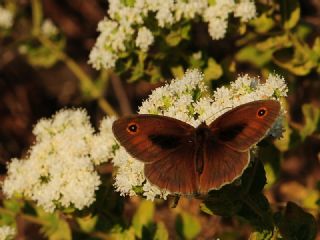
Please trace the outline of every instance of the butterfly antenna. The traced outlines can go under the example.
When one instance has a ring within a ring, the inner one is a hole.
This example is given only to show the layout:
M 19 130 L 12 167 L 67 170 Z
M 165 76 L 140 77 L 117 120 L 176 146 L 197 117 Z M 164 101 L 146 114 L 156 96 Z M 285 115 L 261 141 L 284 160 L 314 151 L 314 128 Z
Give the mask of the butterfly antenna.
M 222 111 L 226 110 L 227 109 L 231 109 L 234 107 L 227 107 L 220 109 L 220 110 L 209 117 L 205 119 L 205 123 L 208 119 L 210 119 Z

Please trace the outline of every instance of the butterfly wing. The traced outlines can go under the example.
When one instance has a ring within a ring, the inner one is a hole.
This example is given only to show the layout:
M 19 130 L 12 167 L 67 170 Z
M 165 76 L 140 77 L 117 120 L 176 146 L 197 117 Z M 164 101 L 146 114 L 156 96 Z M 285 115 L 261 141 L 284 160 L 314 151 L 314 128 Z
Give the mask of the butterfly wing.
M 172 118 L 156 115 L 142 114 L 122 118 L 113 122 L 113 132 L 119 142 L 127 151 L 131 155 L 137 159 L 145 163 L 145 173 L 146 177 L 151 183 L 156 185 L 161 188 L 169 190 L 171 192 L 192 193 L 196 191 L 197 181 L 194 163 L 195 150 L 194 133 L 195 129 L 190 125 L 178 120 Z
M 229 111 L 218 118 L 208 126 L 216 137 L 217 141 L 234 149 L 240 151 L 247 151 L 252 145 L 257 143 L 264 137 L 279 115 L 280 109 L 280 105 L 278 101 L 272 100 L 260 100 L 241 105 Z
M 187 194 L 187 195 L 195 193 L 198 191 L 198 174 L 196 173 L 195 166 L 194 155 L 195 157 L 195 150 L 193 146 L 183 145 L 167 156 L 157 161 L 150 164 L 145 164 L 145 174 L 147 179 L 152 183 L 156 185 L 162 189 L 167 189 L 172 193 Z
M 240 176 L 249 164 L 249 151 L 237 151 L 225 145 L 212 141 L 208 141 L 204 147 L 204 166 L 202 174 L 200 175 L 199 186 L 199 192 L 204 194 L 214 189 L 220 189 L 224 185 L 232 182 Z
M 250 161 L 249 148 L 263 138 L 276 119 L 279 115 L 280 105 L 278 101 L 270 100 L 260 100 L 241 105 L 229 111 L 218 118 L 211 124 L 209 125 L 210 133 L 205 143 L 204 150 L 204 166 L 203 171 L 200 177 L 199 186 L 200 192 L 205 193 L 212 189 L 219 189 L 224 185 L 232 182 L 241 175 L 248 165 Z

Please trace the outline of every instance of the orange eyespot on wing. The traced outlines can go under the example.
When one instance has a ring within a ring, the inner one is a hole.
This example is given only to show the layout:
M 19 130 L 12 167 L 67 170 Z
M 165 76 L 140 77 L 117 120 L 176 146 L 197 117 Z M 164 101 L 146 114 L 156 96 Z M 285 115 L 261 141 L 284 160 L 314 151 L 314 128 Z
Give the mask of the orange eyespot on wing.
M 128 122 L 127 128 L 127 132 L 130 134 L 137 134 L 139 131 L 139 126 L 138 124 L 134 122 L 130 122 L 129 124 Z
M 259 118 L 264 118 L 268 113 L 268 109 L 266 107 L 262 107 L 260 108 L 259 108 L 256 114 L 256 117 Z

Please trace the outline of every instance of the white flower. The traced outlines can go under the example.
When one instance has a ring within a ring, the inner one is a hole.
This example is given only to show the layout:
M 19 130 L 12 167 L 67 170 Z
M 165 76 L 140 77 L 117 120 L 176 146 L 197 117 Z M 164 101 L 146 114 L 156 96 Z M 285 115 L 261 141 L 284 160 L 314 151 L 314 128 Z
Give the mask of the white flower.
M 109 69 L 114 67 L 118 58 L 115 54 L 109 51 L 104 49 L 97 46 L 95 46 L 91 51 L 89 57 L 89 64 L 91 64 L 93 68 L 97 69 L 95 70 L 105 69 Z
M 133 189 L 134 187 L 141 186 L 145 180 L 144 171 L 144 164 L 141 162 L 133 158 L 125 151 L 123 147 L 120 148 L 116 153 L 113 159 L 113 163 L 117 170 L 117 174 L 115 178 L 115 184 L 116 190 L 120 192 L 122 196 L 123 195 L 128 195 L 132 196 L 136 194 Z
M 215 18 L 211 20 L 208 25 L 208 31 L 213 40 L 218 40 L 224 38 L 225 35 L 227 30 L 227 26 L 228 22 L 226 20 L 218 18 Z
M 116 21 L 112 21 L 106 17 L 98 23 L 98 25 L 97 30 L 105 35 L 109 35 L 116 31 L 116 30 L 119 25 Z
M 213 19 L 218 18 L 225 20 L 227 19 L 229 14 L 233 11 L 235 5 L 233 0 L 219 0 L 221 1 L 217 1 L 215 5 L 211 6 L 206 9 L 205 8 L 204 16 L 204 20 L 208 22 L 212 21 Z
M 165 200 L 170 193 L 171 192 L 169 192 L 165 190 L 159 189 L 157 186 L 153 185 L 147 180 L 145 184 L 143 186 L 143 192 L 144 190 L 143 197 L 144 195 L 147 199 L 148 200 L 154 201 L 154 200 L 156 197 L 161 198 Z
M 58 30 L 56 26 L 54 24 L 50 19 L 46 19 L 46 21 L 45 19 L 41 26 L 41 30 L 43 34 L 49 37 L 54 36 L 58 34 Z
M 236 7 L 234 12 L 234 16 L 237 17 L 241 18 L 242 23 L 243 22 L 247 22 L 252 19 L 256 17 L 256 8 L 255 3 L 249 0 L 242 0 L 240 3 L 236 4 Z
M 113 150 L 112 148 L 116 143 L 111 133 L 111 126 L 113 119 L 106 119 L 102 121 L 99 134 L 94 135 L 94 131 L 85 110 L 61 110 L 51 119 L 43 119 L 38 122 L 33 131 L 36 137 L 36 141 L 30 150 L 28 158 L 21 160 L 13 159 L 8 166 L 8 175 L 3 184 L 3 192 L 9 197 L 18 194 L 35 201 L 47 211 L 51 212 L 59 206 L 64 208 L 73 207 L 80 210 L 90 205 L 95 199 L 95 192 L 100 184 L 100 179 L 94 167 L 96 165 L 106 161 L 112 156 Z
M 11 12 L 8 10 L 0 6 L 0 28 L 7 29 L 11 28 L 13 24 L 13 20 L 14 16 L 13 16 L 12 12 Z
M 191 19 L 195 18 L 198 15 L 202 14 L 205 9 L 206 9 L 208 5 L 208 1 L 206 0 L 195 0 L 191 1 L 177 0 L 175 6 L 175 19 L 176 21 L 180 21 L 182 18 Z
M 100 126 L 99 133 L 93 136 L 92 144 L 91 148 L 91 152 L 90 154 L 92 158 L 95 165 L 98 165 L 104 162 L 106 162 L 114 156 L 114 150 L 117 145 L 116 140 L 114 137 L 112 130 L 112 124 L 115 120 L 114 116 L 109 118 L 105 118 L 101 121 Z
M 14 228 L 10 226 L 5 225 L 0 227 L 0 240 L 13 240 L 16 234 L 16 232 L 15 228 Z
M 144 27 L 143 27 L 139 29 L 136 40 L 136 46 L 140 48 L 141 50 L 145 52 L 148 51 L 150 45 L 153 43 L 154 39 L 154 38 L 151 32 L 148 28 Z
M 165 2 L 159 10 L 158 8 L 158 11 L 156 15 L 156 20 L 157 18 L 159 27 L 171 26 L 174 22 L 174 20 L 172 12 L 170 9 L 170 4 L 166 5 Z M 171 2 L 170 0 L 169 2 Z
M 233 13 L 236 17 L 240 17 L 242 22 L 246 22 L 256 16 L 256 12 L 254 2 L 246 0 L 236 4 L 234 0 L 216 0 L 214 4 L 206 0 L 195 0 L 191 1 L 179 0 L 142 0 L 128 1 L 110 0 L 108 12 L 109 17 L 105 17 L 98 25 L 98 31 L 100 32 L 95 45 L 91 51 L 89 59 L 89 63 L 96 69 L 106 68 L 106 69 L 114 67 L 121 54 L 133 49 L 129 47 L 134 43 L 143 51 L 147 51 L 154 40 L 154 36 L 149 32 L 142 30 L 147 26 L 151 29 L 158 27 L 167 31 L 174 24 L 177 29 L 183 23 L 194 21 L 203 21 L 208 23 L 208 31 L 212 39 L 216 40 L 224 38 L 227 30 L 229 15 Z M 155 22 L 158 26 L 148 26 Z
M 261 83 L 259 79 L 247 75 L 240 76 L 228 87 L 223 87 L 216 89 L 212 98 L 210 98 L 204 83 L 203 76 L 198 70 L 188 70 L 181 79 L 172 80 L 169 84 L 155 89 L 146 101 L 144 101 L 139 109 L 139 113 L 149 113 L 168 116 L 184 121 L 195 127 L 205 121 L 208 125 L 224 113 L 242 104 L 256 100 L 269 99 L 274 99 L 278 100 L 282 97 L 286 96 L 287 88 L 284 79 L 277 75 L 270 75 L 265 83 Z M 122 195 L 136 195 L 135 189 L 139 188 L 139 192 L 142 191 L 142 195 L 151 200 L 158 198 L 166 198 L 169 192 L 156 186 L 151 184 L 145 177 L 144 172 L 144 163 L 132 157 L 120 146 L 115 155 L 113 162 L 117 170 L 115 178 L 115 185 L 116 189 Z M 284 112 L 282 109 L 279 117 L 269 131 L 268 134 L 276 137 L 280 137 L 282 133 L 282 119 Z

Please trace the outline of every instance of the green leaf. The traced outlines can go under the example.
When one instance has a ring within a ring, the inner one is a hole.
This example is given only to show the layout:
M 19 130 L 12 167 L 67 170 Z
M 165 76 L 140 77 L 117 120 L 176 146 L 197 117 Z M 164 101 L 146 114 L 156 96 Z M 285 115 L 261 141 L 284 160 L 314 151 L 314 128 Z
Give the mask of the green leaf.
M 208 65 L 206 69 L 204 71 L 204 80 L 208 82 L 208 81 L 215 80 L 219 79 L 222 75 L 223 73 L 222 67 L 217 63 L 215 59 L 211 58 L 209 58 L 208 61 Z
M 315 240 L 317 232 L 317 226 L 315 218 L 310 214 L 306 212 L 301 208 L 293 202 L 288 202 L 286 208 L 283 213 L 278 213 L 275 218 L 277 224 L 279 228 L 280 232 L 284 239 L 289 240 Z
M 98 218 L 97 216 L 88 215 L 84 217 L 79 218 L 81 217 L 76 218 L 76 220 L 80 227 L 82 231 L 88 233 L 93 231 L 97 222 Z
M 211 6 L 215 5 L 216 4 L 216 0 L 208 0 L 208 5 Z
M 313 31 L 312 26 L 306 23 L 302 23 L 300 22 L 296 27 L 294 30 L 294 34 L 298 37 L 297 38 L 305 41 L 310 35 Z
M 253 26 L 254 27 L 256 32 L 261 33 L 266 33 L 269 31 L 274 27 L 275 23 L 275 22 L 272 18 L 268 17 L 267 13 L 262 13 L 260 16 L 250 21 L 249 24 Z
M 302 110 L 304 117 L 304 127 L 300 130 L 300 134 L 303 140 L 308 136 L 312 135 L 317 128 L 318 123 L 320 118 L 320 110 L 319 108 L 314 106 L 311 104 L 305 104 L 302 106 Z
M 201 51 L 194 53 L 191 55 L 190 54 L 189 61 L 189 67 L 192 68 L 199 68 L 203 69 L 202 68 L 205 64 L 205 60 L 203 59 L 203 55 Z
M 260 68 L 264 66 L 271 61 L 272 57 L 272 51 L 259 51 L 255 46 L 249 45 L 248 46 L 241 48 L 237 53 L 235 57 L 237 61 L 242 62 L 248 62 L 257 67 Z
M 177 46 L 182 40 L 182 37 L 180 31 L 172 31 L 166 36 L 165 40 L 167 44 L 171 47 Z
M 274 146 L 270 144 L 269 144 L 265 146 L 260 146 L 259 151 L 259 156 L 260 160 L 264 163 L 264 167 L 266 171 L 266 177 L 267 183 L 266 188 L 270 188 L 277 180 L 278 175 L 279 177 L 280 167 L 280 157 L 281 155 L 278 149 Z
M 241 183 L 241 184 L 234 183 L 223 186 L 220 190 L 213 190 L 209 192 L 206 198 L 200 206 L 200 209 L 204 212 L 211 215 L 215 214 L 221 216 L 234 216 L 241 210 L 244 203 L 243 198 L 249 195 L 260 193 L 266 183 L 265 170 L 264 172 L 263 164 L 259 161 L 254 165 L 252 165 L 246 169 L 241 178 L 242 179 L 237 181 Z
M 5 199 L 7 200 L 3 200 L 3 204 L 5 208 L 10 210 L 10 211 L 15 213 L 18 214 L 21 210 L 21 209 L 24 205 L 24 204 L 21 200 L 13 199 Z
M 144 74 L 144 65 L 139 63 L 137 64 L 133 67 L 132 72 L 130 79 L 128 79 L 128 82 L 131 83 L 135 82 L 142 78 L 142 77 Z
M 144 228 L 146 228 L 150 227 L 150 224 L 152 224 L 154 213 L 154 206 L 153 202 L 149 201 L 142 201 L 133 218 L 132 223 L 135 233 L 137 237 L 142 238 Z
M 281 17 L 283 28 L 287 30 L 291 29 L 296 26 L 300 18 L 300 5 L 298 0 L 280 0 L 280 7 Z
M 270 37 L 263 41 L 259 42 L 256 44 L 256 48 L 260 51 L 274 50 L 286 47 L 291 47 L 292 45 L 292 44 L 287 34 L 283 34 L 283 35 L 276 36 L 274 37 Z
M 8 212 L 4 211 L 0 213 L 0 226 L 3 225 L 11 225 L 15 224 L 16 220 L 16 215 L 20 213 L 22 206 L 23 208 L 24 203 L 25 202 L 14 199 L 6 199 L 2 201 L 4 208 L 8 210 Z
M 243 202 L 245 203 L 242 208 L 239 212 L 238 215 L 250 223 L 250 225 L 254 227 L 257 231 L 261 232 L 262 231 L 271 231 L 273 228 L 273 223 L 272 214 L 269 203 L 265 196 L 261 193 L 254 193 L 256 194 L 251 194 L 243 197 Z
M 179 28 L 181 33 L 182 38 L 188 40 L 190 37 L 190 33 L 191 27 L 190 23 L 186 23 L 181 27 Z
M 171 47 L 174 47 L 178 45 L 181 41 L 185 39 L 189 39 L 190 29 L 191 31 L 191 25 L 189 24 L 185 24 L 185 25 L 177 29 L 173 30 L 167 35 L 166 34 L 165 40 L 167 44 Z
M 249 240 L 276 240 L 276 238 L 274 238 L 274 231 L 272 230 L 263 230 L 259 232 L 254 232 L 251 234 L 250 235 Z
M 201 226 L 200 223 L 197 218 L 193 216 L 188 213 L 184 212 L 183 212 L 179 214 L 176 219 L 176 230 L 179 236 L 183 239 L 193 239 L 199 234 L 201 230 Z
M 60 56 L 59 51 L 62 51 L 65 46 L 65 39 L 61 37 L 61 38 L 55 40 L 54 42 L 56 49 L 56 50 L 38 43 L 32 42 L 28 42 L 20 46 L 19 50 L 21 54 L 25 56 L 27 61 L 32 65 L 37 67 L 50 68 L 60 60 Z
M 317 37 L 314 42 L 312 49 L 320 58 L 320 37 Z
M 135 0 L 121 0 L 120 2 L 126 6 L 131 7 L 133 7 L 135 3 Z
M 165 240 L 169 239 L 169 235 L 164 223 L 163 222 L 159 222 L 157 225 L 155 234 L 153 238 L 153 240 Z
M 311 69 L 315 67 L 317 63 L 311 57 L 309 49 L 305 48 L 303 49 L 305 50 L 299 50 L 292 48 L 285 48 L 277 50 L 273 54 L 273 59 L 276 64 L 285 69 L 291 72 L 296 75 L 300 76 L 304 76 L 310 73 Z
M 133 227 L 129 227 L 131 228 L 125 230 L 121 232 L 112 232 L 110 235 L 110 239 L 113 240 L 136 240 L 135 233 L 135 231 Z
M 224 187 L 220 190 L 216 190 L 212 191 L 208 194 L 211 194 L 206 198 L 204 202 L 200 204 L 200 210 L 210 215 L 214 215 L 213 214 L 221 216 L 232 216 L 236 214 L 241 208 L 243 203 L 241 201 L 240 196 L 242 195 L 241 190 L 240 188 L 234 188 L 233 186 L 229 185 Z
M 46 223 L 42 225 L 41 232 L 50 240 L 71 240 L 72 238 L 71 232 L 70 228 L 68 224 L 64 219 L 60 218 L 58 212 L 52 213 L 48 213 L 38 208 L 37 211 L 38 217 Z
M 180 78 L 184 75 L 184 71 L 185 72 L 183 67 L 180 65 L 178 66 L 173 66 L 171 67 L 171 71 L 174 77 L 176 78 Z
M 276 174 L 270 163 L 267 163 L 263 166 L 265 167 L 267 182 L 266 189 L 268 189 L 276 182 L 277 178 Z

